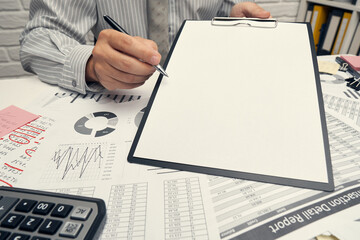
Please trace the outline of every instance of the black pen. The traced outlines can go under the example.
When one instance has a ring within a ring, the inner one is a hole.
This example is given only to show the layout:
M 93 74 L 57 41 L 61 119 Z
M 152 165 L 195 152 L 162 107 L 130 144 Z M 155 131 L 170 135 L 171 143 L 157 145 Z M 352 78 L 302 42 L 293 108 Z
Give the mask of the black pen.
M 123 28 L 110 17 L 107 15 L 105 15 L 103 16 L 105 20 L 113 29 L 126 34 L 129 35 L 125 29 Z M 157 65 L 153 67 L 160 72 L 162 74 L 167 77 L 168 77 L 168 75 L 165 71 L 161 66 L 160 64 Z

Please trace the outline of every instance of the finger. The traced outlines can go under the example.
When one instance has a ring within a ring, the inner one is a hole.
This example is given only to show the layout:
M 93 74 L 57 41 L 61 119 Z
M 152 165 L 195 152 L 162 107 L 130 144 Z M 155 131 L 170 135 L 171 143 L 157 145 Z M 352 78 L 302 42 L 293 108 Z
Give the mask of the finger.
M 140 75 L 144 76 L 152 74 L 155 70 L 152 66 L 124 53 L 118 51 L 114 49 L 109 45 L 105 45 L 100 49 L 94 49 L 95 53 L 94 51 L 93 55 L 96 56 L 107 54 L 104 56 L 100 57 L 109 65 L 113 67 L 112 72 L 116 70 L 129 73 L 129 74 Z M 98 52 L 101 51 L 100 53 Z
M 96 74 L 97 78 L 101 82 L 105 79 L 111 78 L 112 80 L 120 82 L 130 84 L 141 84 L 145 82 L 152 74 L 152 71 L 150 74 L 144 75 L 136 75 L 121 71 L 115 68 L 111 65 L 105 62 L 95 62 L 93 67 Z
M 103 87 L 104 87 L 108 90 L 113 91 L 111 90 L 122 89 L 131 89 L 139 87 L 143 85 L 145 83 L 127 83 L 116 81 L 110 77 L 106 77 L 99 83 L 101 83 Z
M 145 75 L 138 75 L 130 74 L 125 72 L 119 71 L 110 71 L 108 74 L 108 76 L 120 82 L 131 84 L 142 84 L 153 74 Z
M 161 57 L 161 56 L 158 52 L 148 45 L 143 43 L 143 41 L 139 41 L 137 38 L 118 32 L 115 31 L 115 33 L 110 35 L 109 40 L 109 44 L 114 48 L 126 54 L 135 58 L 136 59 L 140 59 L 145 62 L 151 65 L 155 65 L 159 64 Z
M 246 17 L 262 18 L 266 18 L 270 17 L 270 12 L 266 11 L 258 5 L 254 3 L 251 4 L 247 5 L 246 5 L 244 13 Z
M 144 84 L 145 82 L 150 76 L 136 76 L 126 73 L 121 72 L 117 74 L 117 78 L 112 77 L 111 74 L 99 74 L 98 77 L 100 84 L 109 90 L 122 89 L 130 89 L 138 87 Z
M 136 36 L 135 38 L 139 41 L 141 41 L 146 45 L 150 47 L 156 51 L 158 51 L 158 47 L 155 41 L 152 40 L 139 37 Z
M 245 3 L 241 3 L 234 6 L 231 12 L 231 15 L 229 16 L 236 17 L 244 17 L 263 18 L 268 18 L 271 16 L 269 12 L 265 10 L 258 5 L 252 2 L 247 2 Z
M 121 53 L 116 53 L 114 54 L 106 61 L 116 69 L 120 71 L 135 75 L 144 76 L 154 73 L 155 69 L 153 66 L 146 63 L 138 59 L 128 55 Z

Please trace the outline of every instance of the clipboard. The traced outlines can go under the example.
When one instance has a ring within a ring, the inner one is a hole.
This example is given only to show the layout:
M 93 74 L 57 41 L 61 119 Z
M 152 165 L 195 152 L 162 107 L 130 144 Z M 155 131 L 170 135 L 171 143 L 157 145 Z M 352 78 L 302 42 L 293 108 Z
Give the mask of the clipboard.
M 211 21 L 185 20 L 173 44 L 164 66 L 170 78 L 159 76 L 128 155 L 128 162 L 206 174 L 327 191 L 333 191 L 334 187 L 327 129 L 319 75 L 310 23 L 296 23 L 270 22 L 274 27 L 268 27 L 238 24 L 244 20 L 222 21 L 215 19 Z

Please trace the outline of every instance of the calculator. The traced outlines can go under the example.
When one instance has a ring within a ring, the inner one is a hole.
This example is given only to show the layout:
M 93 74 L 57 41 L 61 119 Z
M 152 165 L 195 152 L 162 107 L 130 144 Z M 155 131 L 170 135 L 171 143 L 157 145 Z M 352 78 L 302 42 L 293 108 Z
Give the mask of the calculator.
M 9 187 L 0 187 L 0 240 L 30 240 L 75 239 L 98 239 L 105 224 L 106 214 L 106 207 L 104 201 L 101 199 L 72 195 L 34 190 Z

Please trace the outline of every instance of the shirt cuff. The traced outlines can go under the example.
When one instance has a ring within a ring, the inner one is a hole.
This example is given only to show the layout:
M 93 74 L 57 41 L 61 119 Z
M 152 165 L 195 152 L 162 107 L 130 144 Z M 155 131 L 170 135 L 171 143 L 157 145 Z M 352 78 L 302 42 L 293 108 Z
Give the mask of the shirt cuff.
M 92 53 L 94 46 L 86 45 L 76 45 L 67 56 L 65 60 L 63 72 L 63 76 L 60 82 L 59 81 L 59 86 L 75 91 L 79 92 L 86 95 L 86 91 L 91 91 L 96 92 L 100 91 L 104 89 L 100 84 L 96 83 L 92 83 L 87 85 L 85 77 L 86 67 L 87 62 Z

